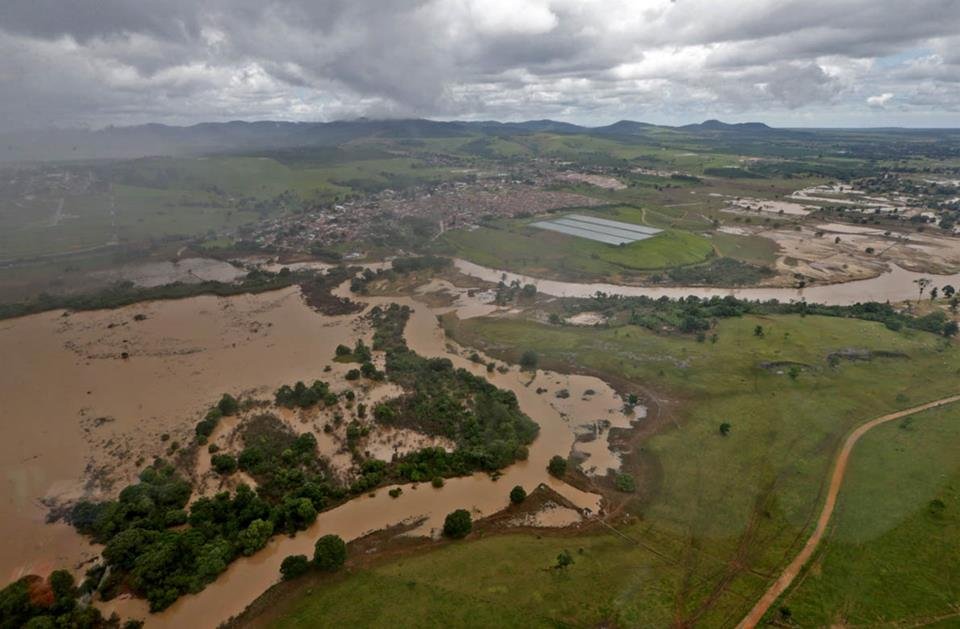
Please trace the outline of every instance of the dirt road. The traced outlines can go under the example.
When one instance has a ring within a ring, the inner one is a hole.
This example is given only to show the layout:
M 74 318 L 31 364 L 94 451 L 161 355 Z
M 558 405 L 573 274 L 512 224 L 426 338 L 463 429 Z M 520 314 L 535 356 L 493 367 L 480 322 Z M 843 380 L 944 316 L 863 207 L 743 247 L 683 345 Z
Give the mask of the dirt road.
M 844 478 L 850 454 L 854 446 L 863 435 L 876 426 L 924 411 L 960 401 L 960 395 L 956 395 L 879 417 L 859 426 L 847 437 L 836 459 L 825 502 L 813 533 L 800 552 L 770 587 L 737 627 L 744 629 L 751 629 L 756 626 L 770 607 L 787 589 L 813 554 L 824 534 L 835 507 L 838 494 Z

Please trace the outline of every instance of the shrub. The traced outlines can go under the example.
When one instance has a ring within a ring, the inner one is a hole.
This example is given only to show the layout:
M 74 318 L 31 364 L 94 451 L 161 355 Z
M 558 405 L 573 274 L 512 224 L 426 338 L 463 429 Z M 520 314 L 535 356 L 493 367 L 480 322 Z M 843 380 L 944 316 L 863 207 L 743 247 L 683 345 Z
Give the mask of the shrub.
M 441 488 L 443 487 L 445 483 L 443 477 L 439 476 L 435 476 L 432 480 L 432 486 L 436 488 Z
M 463 509 L 457 509 L 446 516 L 443 529 L 444 535 L 453 539 L 459 539 L 465 537 L 472 529 L 472 519 L 470 513 Z
M 512 503 L 517 504 L 521 503 L 525 500 L 527 496 L 526 492 L 522 486 L 516 485 L 510 492 L 509 496 Z
M 211 457 L 211 463 L 216 472 L 220 474 L 227 475 L 234 473 L 237 469 L 238 466 L 237 461 L 232 455 L 226 454 L 216 454 Z
M 520 366 L 526 370 L 535 370 L 537 367 L 539 359 L 537 354 L 532 350 L 525 350 L 520 358 Z
M 314 565 L 321 570 L 330 571 L 336 571 L 345 563 L 347 556 L 347 550 L 345 542 L 338 535 L 325 535 L 316 541 L 313 559 Z
M 345 375 L 345 379 L 349 381 L 353 381 L 359 379 L 361 375 L 360 369 L 353 368 L 348 371 Z
M 237 414 L 239 410 L 239 403 L 231 394 L 224 394 L 218 403 L 217 408 L 223 416 L 232 416 Z
M 299 577 L 309 571 L 310 567 L 310 563 L 306 555 L 292 555 L 285 557 L 281 564 L 280 570 L 283 580 L 290 580 Z
M 549 473 L 555 477 L 561 478 L 565 475 L 567 468 L 567 462 L 565 458 L 555 454 L 550 460 L 547 468 Z
M 615 479 L 614 484 L 617 490 L 626 493 L 634 493 L 636 490 L 636 485 L 634 477 L 628 474 L 618 474 Z
M 397 487 L 390 489 L 388 493 L 392 498 L 398 498 L 402 493 L 402 488 L 398 487 Z

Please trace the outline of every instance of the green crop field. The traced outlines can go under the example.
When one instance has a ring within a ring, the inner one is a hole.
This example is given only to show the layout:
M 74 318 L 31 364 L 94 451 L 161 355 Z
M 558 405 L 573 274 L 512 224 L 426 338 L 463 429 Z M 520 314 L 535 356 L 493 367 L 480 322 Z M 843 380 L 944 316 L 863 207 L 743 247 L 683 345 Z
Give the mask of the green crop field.
M 438 251 L 458 256 L 483 265 L 538 276 L 585 280 L 605 279 L 626 272 L 654 270 L 699 263 L 711 257 L 714 252 L 709 240 L 692 232 L 670 229 L 649 239 L 617 246 L 528 226 L 533 219 L 519 220 L 504 220 L 472 230 L 457 230 L 446 233 L 437 246 Z M 617 220 L 658 226 L 655 221 L 646 222 L 643 209 L 618 207 L 603 211 L 585 212 Z
M 931 411 L 875 428 L 859 441 L 852 455 L 831 528 L 810 568 L 777 606 L 772 616 L 780 615 L 779 606 L 788 607 L 794 620 L 803 626 L 907 624 L 920 627 L 939 619 L 956 623 L 960 615 L 957 608 L 960 568 L 960 409 L 953 407 Z
M 448 330 L 461 343 L 482 348 L 497 358 L 515 361 L 523 350 L 536 350 L 545 368 L 594 372 L 628 390 L 636 386 L 652 392 L 664 404 L 670 418 L 664 429 L 644 443 L 637 480 L 643 489 L 631 510 L 640 518 L 621 529 L 645 543 L 641 549 L 608 534 L 560 538 L 513 535 L 469 541 L 362 571 L 289 600 L 279 614 L 279 626 L 306 626 L 322 617 L 382 627 L 406 617 L 425 627 L 459 622 L 467 626 L 540 626 L 573 625 L 664 626 L 683 621 L 702 626 L 733 626 L 745 613 L 810 532 L 812 517 L 819 512 L 822 486 L 838 444 L 853 426 L 887 412 L 957 392 L 956 375 L 960 369 L 960 352 L 934 335 L 918 332 L 892 332 L 880 324 L 847 319 L 809 316 L 748 317 L 720 321 L 715 343 L 655 334 L 634 326 L 600 329 L 545 325 L 519 319 L 485 318 L 446 322 Z M 899 353 L 903 356 L 828 365 L 827 354 L 852 345 L 862 349 Z M 545 569 L 564 548 L 574 552 L 575 564 L 563 575 Z M 728 437 L 718 433 L 722 421 L 732 424 Z M 799 366 L 795 379 L 786 373 L 788 364 Z M 765 327 L 763 337 L 753 335 L 757 324 Z

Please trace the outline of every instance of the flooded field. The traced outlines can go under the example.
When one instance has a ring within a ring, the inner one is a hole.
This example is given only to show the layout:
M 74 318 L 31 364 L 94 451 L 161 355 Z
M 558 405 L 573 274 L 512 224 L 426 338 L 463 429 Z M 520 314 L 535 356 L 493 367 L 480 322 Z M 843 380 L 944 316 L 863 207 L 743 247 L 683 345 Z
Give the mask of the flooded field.
M 175 282 L 194 283 L 209 281 L 231 282 L 245 275 L 246 271 L 227 262 L 205 258 L 186 258 L 175 262 L 165 261 L 130 265 L 96 273 L 95 276 L 112 282 L 121 281 L 129 281 L 141 287 L 154 287 Z
M 0 529 L 7 539 L 31 540 L 0 549 L 0 568 L 9 580 L 30 572 L 45 573 L 58 566 L 78 567 L 98 554 L 65 524 L 45 525 L 46 503 L 58 503 L 84 496 L 111 496 L 135 477 L 136 471 L 174 443 L 190 444 L 195 423 L 223 391 L 268 399 L 279 385 L 299 380 L 336 380 L 349 365 L 330 363 L 337 344 L 370 337 L 356 316 L 326 317 L 306 307 L 296 287 L 262 295 L 225 298 L 205 297 L 140 304 L 116 310 L 64 314 L 62 310 L 0 323 L 0 345 L 5 355 L 23 356 L 17 368 L 0 372 L 0 395 L 6 401 L 1 412 L 8 438 L 0 444 L 7 500 Z M 221 577 L 198 595 L 186 596 L 161 614 L 148 616 L 142 600 L 123 598 L 102 605 L 127 617 L 148 618 L 148 626 L 213 627 L 238 612 L 278 579 L 280 561 L 289 554 L 310 554 L 315 538 L 333 532 L 348 540 L 400 522 L 420 522 L 410 534 L 437 535 L 447 512 L 466 507 L 478 518 L 507 507 L 509 489 L 518 484 L 531 491 L 543 482 L 581 509 L 600 510 L 599 496 L 582 492 L 547 475 L 546 464 L 552 455 L 579 452 L 587 471 L 600 474 L 619 466 L 619 458 L 607 448 L 607 427 L 628 425 L 637 417 L 623 414 L 621 399 L 599 379 L 540 372 L 533 375 L 515 370 L 491 374 L 446 341 L 435 315 L 454 308 L 466 316 L 487 313 L 495 309 L 449 284 L 433 286 L 456 291 L 456 304 L 435 310 L 409 298 L 370 298 L 371 304 L 400 302 L 414 309 L 405 334 L 410 347 L 425 356 L 443 356 L 517 394 L 521 408 L 542 426 L 526 461 L 510 466 L 496 482 L 484 473 L 450 480 L 439 490 L 427 484 L 404 485 L 401 497 L 392 499 L 385 488 L 320 514 L 312 528 L 294 537 L 276 536 L 260 554 L 235 561 Z M 365 448 L 384 458 L 428 442 L 412 432 L 392 430 L 374 435 Z M 321 448 L 336 466 L 339 444 L 321 429 L 322 419 L 289 412 L 281 415 L 294 429 L 315 431 Z M 225 486 L 209 472 L 209 457 L 197 457 L 198 494 L 220 490 Z M 566 509 L 544 515 L 539 526 L 563 526 L 579 520 L 577 513 Z M 223 445 L 231 440 L 231 421 L 225 420 L 210 440 Z M 398 393 L 389 384 L 362 393 L 367 401 Z M 57 395 L 45 395 L 47 386 L 56 386 Z

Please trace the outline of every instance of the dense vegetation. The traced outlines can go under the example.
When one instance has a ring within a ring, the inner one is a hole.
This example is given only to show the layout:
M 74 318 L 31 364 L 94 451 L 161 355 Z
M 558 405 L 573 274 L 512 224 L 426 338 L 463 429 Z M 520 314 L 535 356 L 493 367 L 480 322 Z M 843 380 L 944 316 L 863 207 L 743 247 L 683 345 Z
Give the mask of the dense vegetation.
M 62 627 L 93 629 L 120 628 L 121 624 L 118 618 L 105 619 L 97 608 L 81 603 L 79 599 L 84 592 L 77 588 L 73 577 L 67 570 L 55 570 L 45 579 L 35 575 L 28 575 L 17 580 L 0 590 L 0 629 L 17 629 L 24 627 L 35 629 Z M 142 621 L 128 621 L 121 626 L 125 629 L 136 629 L 142 626 Z
M 402 386 L 407 393 L 399 398 L 379 404 L 374 410 L 374 418 L 381 423 L 409 428 L 428 434 L 450 438 L 458 447 L 452 454 L 438 448 L 421 450 L 404 458 L 397 468 L 402 478 L 410 480 L 427 480 L 434 477 L 465 474 L 473 470 L 495 471 L 527 456 L 527 447 L 537 435 L 538 426 L 520 410 L 515 394 L 497 387 L 464 369 L 455 369 L 449 359 L 422 357 L 407 348 L 401 332 L 410 313 L 407 308 L 393 304 L 386 309 L 376 308 L 369 314 L 375 328 L 374 349 L 386 349 L 386 371 L 390 380 Z
M 896 308 L 889 303 L 867 302 L 847 306 L 815 304 L 804 302 L 781 302 L 774 300 L 763 302 L 742 300 L 729 296 L 704 299 L 694 296 L 673 300 L 668 298 L 628 297 L 598 293 L 593 298 L 567 301 L 563 306 L 569 314 L 584 312 L 599 312 L 612 319 L 658 331 L 666 329 L 700 335 L 700 341 L 705 339 L 704 333 L 715 327 L 717 320 L 751 314 L 760 315 L 793 314 L 851 318 L 884 323 L 891 330 L 910 328 L 948 336 L 957 334 L 956 324 L 941 309 L 922 316 L 916 316 Z
M 208 281 L 189 283 L 176 282 L 154 287 L 139 287 L 128 281 L 116 283 L 100 291 L 76 295 L 56 295 L 42 293 L 32 300 L 18 303 L 0 304 L 0 319 L 16 317 L 57 309 L 63 309 L 80 311 L 117 308 L 144 301 L 186 298 L 201 295 L 214 295 L 223 297 L 243 294 L 264 292 L 286 287 L 306 280 L 309 274 L 280 273 L 276 274 L 258 270 L 249 272 L 242 281 L 235 283 Z

